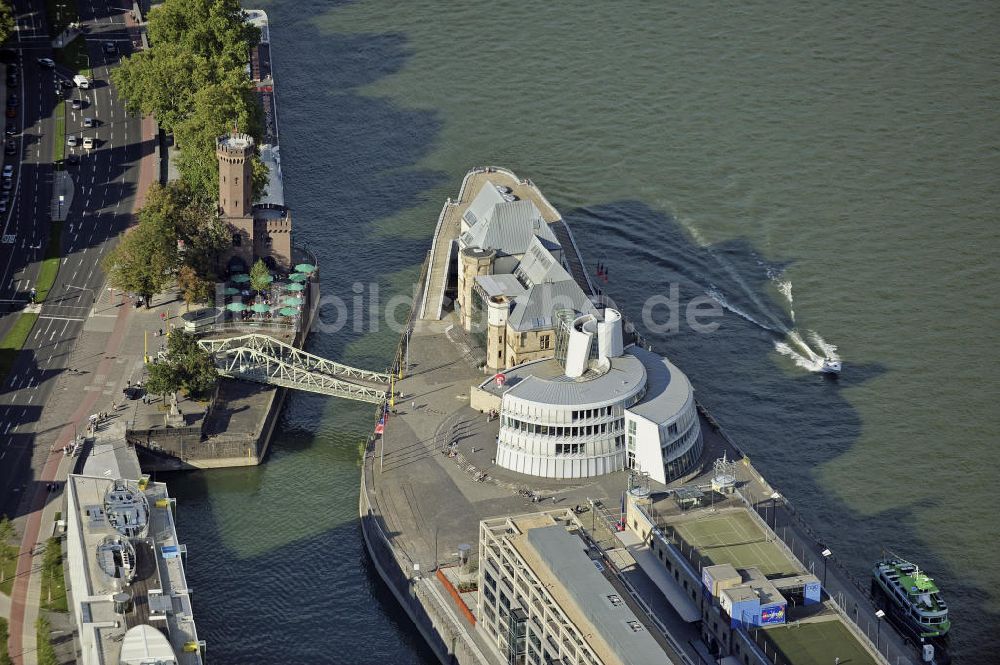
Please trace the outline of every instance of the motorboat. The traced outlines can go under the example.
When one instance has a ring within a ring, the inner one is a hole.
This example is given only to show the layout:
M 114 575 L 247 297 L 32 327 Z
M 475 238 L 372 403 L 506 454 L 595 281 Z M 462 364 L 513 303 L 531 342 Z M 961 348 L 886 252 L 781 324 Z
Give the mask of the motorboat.
M 841 361 L 829 357 L 824 359 L 820 371 L 829 374 L 840 374 L 842 367 Z

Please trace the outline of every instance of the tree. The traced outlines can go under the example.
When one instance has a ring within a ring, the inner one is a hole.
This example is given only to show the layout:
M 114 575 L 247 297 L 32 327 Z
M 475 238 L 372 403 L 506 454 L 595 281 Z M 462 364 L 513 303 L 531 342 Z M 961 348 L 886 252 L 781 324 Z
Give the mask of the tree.
M 257 291 L 263 291 L 267 289 L 271 281 L 270 277 L 270 273 L 265 263 L 259 258 L 250 269 L 250 283 L 252 288 Z
M 185 263 L 193 268 L 202 277 L 209 280 L 217 281 L 218 275 L 219 260 L 222 254 L 232 243 L 232 232 L 228 225 L 213 214 L 199 227 L 194 235 L 188 240 L 184 258 Z
M 9 3 L 5 0 L 0 0 L 0 44 L 6 42 L 15 29 L 15 24 L 13 14 Z
M 190 112 L 183 122 L 179 123 L 174 130 L 176 142 L 180 147 L 178 168 L 182 176 L 190 185 L 197 196 L 204 201 L 216 201 L 218 197 L 218 163 L 216 155 L 217 138 L 233 129 L 234 125 L 259 140 L 261 133 L 261 110 L 255 91 L 244 71 L 233 71 L 221 82 L 205 86 L 198 90 L 193 97 Z M 256 179 L 254 183 L 258 187 L 267 184 Z M 254 196 L 260 195 L 260 191 L 254 190 Z M 254 155 L 255 163 L 260 158 Z
M 180 289 L 188 311 L 190 310 L 190 305 L 199 302 L 209 302 L 212 296 L 214 283 L 212 281 L 202 278 L 195 269 L 188 265 L 184 265 L 178 270 L 177 279 L 177 284 Z
M 195 93 L 199 88 L 211 84 L 215 79 L 212 60 L 196 55 L 179 44 L 166 42 L 123 59 L 120 65 L 111 72 L 111 79 L 117 88 L 121 97 L 127 100 L 126 107 L 130 112 L 155 115 L 159 124 L 167 131 L 173 131 L 190 113 Z
M 206 396 L 214 387 L 219 376 L 211 355 L 197 344 L 197 337 L 192 333 L 176 329 L 169 335 L 166 361 L 150 366 L 150 380 L 153 376 L 153 368 L 166 366 L 170 368 L 157 370 L 158 375 L 162 378 L 163 383 L 156 383 L 158 387 L 168 388 L 167 392 L 173 392 L 181 388 L 193 397 Z M 167 394 L 156 390 L 158 394 Z
M 165 236 L 157 233 L 156 226 L 145 225 L 140 222 L 138 226 L 125 234 L 117 246 L 104 257 L 102 264 L 110 284 L 115 288 L 137 294 L 143 298 L 148 310 L 151 297 L 165 289 L 173 279 L 172 273 L 176 265 L 176 237 L 172 234 Z
M 180 377 L 172 365 L 167 362 L 157 362 L 147 366 L 147 371 L 148 375 L 145 385 L 146 390 L 150 393 L 166 396 L 180 389 L 181 385 Z
M 260 29 L 248 24 L 238 0 L 167 0 L 149 13 L 148 33 L 154 47 L 166 43 L 177 44 L 194 53 L 217 62 L 222 68 L 241 67 L 246 63 L 250 48 L 260 40 Z

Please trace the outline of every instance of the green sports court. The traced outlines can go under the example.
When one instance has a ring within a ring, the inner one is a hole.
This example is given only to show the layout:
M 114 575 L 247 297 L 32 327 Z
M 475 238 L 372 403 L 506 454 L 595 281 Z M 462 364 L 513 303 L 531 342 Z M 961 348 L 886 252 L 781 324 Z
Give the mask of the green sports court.
M 800 566 L 789 559 L 776 544 L 767 541 L 764 532 L 744 510 L 724 511 L 714 515 L 700 515 L 695 519 L 679 521 L 671 525 L 677 534 L 689 545 L 695 548 L 704 565 L 730 564 L 737 568 L 757 567 L 768 578 L 796 575 L 801 572 Z
M 770 644 L 765 650 L 770 655 L 774 648 L 784 656 L 784 661 L 796 665 L 831 665 L 838 657 L 840 665 L 876 665 L 876 661 L 850 632 L 839 619 L 834 618 L 830 620 L 795 623 L 769 628 L 764 631 Z

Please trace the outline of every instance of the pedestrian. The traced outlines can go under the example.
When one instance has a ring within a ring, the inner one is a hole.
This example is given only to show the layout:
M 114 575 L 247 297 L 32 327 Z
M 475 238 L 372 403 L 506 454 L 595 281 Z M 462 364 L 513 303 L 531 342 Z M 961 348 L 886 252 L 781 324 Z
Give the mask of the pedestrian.
M 129 378 L 127 381 L 127 388 L 130 388 L 131 386 L 131 381 Z
M 158 337 L 162 337 L 163 335 L 163 331 L 162 327 L 158 329 Z
M 414 410 L 415 410 L 415 401 L 412 401 L 411 404 L 411 409 Z

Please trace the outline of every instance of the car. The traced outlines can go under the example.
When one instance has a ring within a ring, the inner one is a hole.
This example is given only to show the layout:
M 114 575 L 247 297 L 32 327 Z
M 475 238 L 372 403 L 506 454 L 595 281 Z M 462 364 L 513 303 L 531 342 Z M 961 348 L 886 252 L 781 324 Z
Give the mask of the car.
M 83 75 L 78 74 L 73 77 L 73 81 L 75 85 L 82 89 L 88 89 L 92 86 L 92 81 L 87 77 Z
M 13 173 L 13 164 L 8 164 L 3 167 L 3 177 L 5 178 L 12 177 Z
M 4 203 L 5 204 L 9 204 L 10 198 L 10 192 L 8 191 L 2 191 L 4 192 L 0 192 L 0 202 Z
M 19 100 L 16 94 L 12 94 L 8 96 L 7 104 L 9 108 L 17 107 L 19 104 Z
M 95 143 L 94 139 L 91 137 L 85 137 L 82 144 L 84 149 L 90 150 L 94 147 Z
M 9 156 L 17 154 L 17 145 L 13 140 L 9 140 L 6 144 L 5 149 L 5 154 Z
M 114 42 L 106 41 L 103 45 L 103 50 L 106 55 L 116 55 L 118 51 L 117 46 Z
M 0 214 L 5 213 L 7 210 L 7 202 L 5 201 L 0 200 Z
M 70 135 L 67 139 L 67 145 L 71 147 L 75 147 L 78 143 L 78 137 L 75 135 Z
M 18 129 L 15 123 L 8 123 L 6 126 L 6 136 L 14 136 L 18 134 Z
M 19 77 L 15 71 L 9 71 L 6 78 L 8 86 L 16 86 L 19 81 Z
M 72 109 L 77 110 L 81 109 L 83 108 L 83 104 L 82 100 L 78 99 L 73 99 L 71 103 L 71 105 Z
M 67 164 L 73 165 L 77 165 L 80 161 L 80 156 L 74 153 L 67 156 L 65 160 Z
M 83 117 L 83 126 L 86 128 L 93 128 L 97 126 L 97 122 L 95 118 L 89 117 Z
M 66 89 L 71 89 L 75 87 L 74 83 L 67 79 L 59 79 L 59 85 Z
M 43 57 L 37 59 L 38 64 L 42 67 L 51 69 L 55 67 L 55 62 L 49 58 Z
M 6 111 L 6 117 L 11 118 L 15 118 L 17 115 L 17 108 L 15 107 L 8 107 Z
M 3 190 L 11 190 L 12 188 L 12 179 L 10 178 L 6 178 L 2 180 L 4 181 L 2 186 Z

